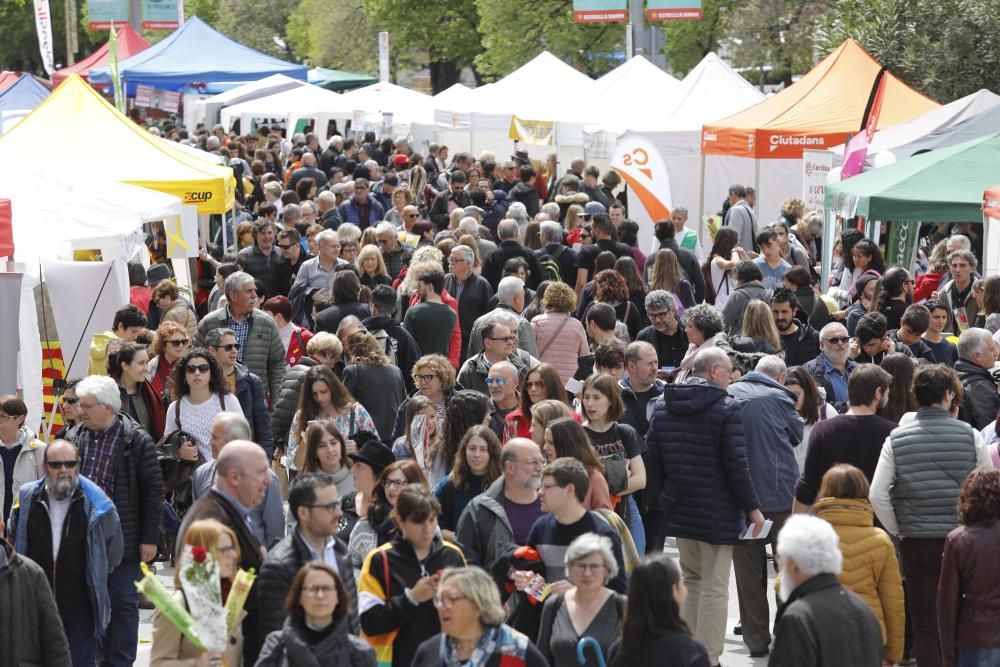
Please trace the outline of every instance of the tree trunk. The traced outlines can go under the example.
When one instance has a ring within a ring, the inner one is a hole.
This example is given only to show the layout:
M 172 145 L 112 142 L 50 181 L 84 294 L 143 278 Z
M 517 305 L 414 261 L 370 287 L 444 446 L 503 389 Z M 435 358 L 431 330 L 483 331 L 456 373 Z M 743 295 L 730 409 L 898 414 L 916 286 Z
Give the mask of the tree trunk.
M 455 84 L 459 82 L 460 71 L 455 61 L 439 61 L 437 62 L 431 62 L 429 66 L 432 94 L 440 93 Z

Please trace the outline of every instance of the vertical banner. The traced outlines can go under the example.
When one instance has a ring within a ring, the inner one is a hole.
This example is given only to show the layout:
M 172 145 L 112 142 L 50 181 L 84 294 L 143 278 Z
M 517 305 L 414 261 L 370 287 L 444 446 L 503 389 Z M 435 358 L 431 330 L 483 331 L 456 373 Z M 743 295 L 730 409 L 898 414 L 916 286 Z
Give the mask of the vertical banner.
M 34 12 L 40 52 L 43 66 L 48 75 L 51 76 L 54 70 L 53 40 L 52 36 L 51 15 L 48 0 L 34 0 Z
M 627 22 L 627 0 L 573 0 L 573 21 L 579 23 L 616 22 Z
M 648 21 L 683 20 L 701 20 L 701 0 L 647 0 L 646 17 Z
M 148 30 L 173 30 L 180 27 L 179 16 L 180 9 L 178 0 L 143 0 L 142 7 L 142 19 L 141 28 Z
M 0 258 L 5 257 L 13 259 L 14 251 L 14 243 L 12 231 L 12 216 L 11 201 L 8 199 L 0 199 Z
M 390 82 L 389 44 L 389 32 L 378 32 L 378 50 L 379 72 L 379 78 L 380 82 Z
M 111 30 L 114 24 L 124 24 L 128 22 L 128 0 L 88 0 L 88 30 L 95 31 Z
M 631 218 L 639 223 L 639 248 L 651 247 L 654 239 L 654 223 L 669 218 L 672 199 L 669 176 L 664 160 L 656 147 L 646 139 L 638 135 L 626 135 L 617 144 L 610 160 L 610 168 L 619 174 L 627 184 L 630 200 L 629 214 Z M 640 206 L 631 205 L 633 198 L 639 202 Z
M 115 107 L 122 113 L 126 114 L 126 101 L 120 76 L 118 51 L 117 30 L 112 23 L 109 38 L 108 59 L 109 67 L 109 72 L 112 79 L 113 93 Z
M 822 216 L 824 210 L 825 186 L 834 163 L 834 155 L 832 151 L 824 151 L 805 149 L 803 153 L 802 162 L 802 198 L 805 203 L 805 211 L 817 210 Z
M 889 234 L 886 246 L 886 266 L 899 265 L 909 270 L 913 262 L 917 238 L 919 234 L 920 223 L 915 221 L 890 221 L 889 226 Z
M 863 172 L 870 142 L 877 128 L 885 90 L 887 67 L 883 66 L 877 75 L 871 91 L 862 124 L 862 130 L 849 141 L 845 149 L 843 165 L 841 171 L 841 181 Z
M 0 318 L 0 340 L 5 341 L 0 357 L 0 394 L 4 395 L 17 393 L 18 358 L 19 354 L 19 310 L 21 299 L 21 291 L 22 275 L 18 273 L 0 273 L 0 303 L 4 304 L 4 317 Z

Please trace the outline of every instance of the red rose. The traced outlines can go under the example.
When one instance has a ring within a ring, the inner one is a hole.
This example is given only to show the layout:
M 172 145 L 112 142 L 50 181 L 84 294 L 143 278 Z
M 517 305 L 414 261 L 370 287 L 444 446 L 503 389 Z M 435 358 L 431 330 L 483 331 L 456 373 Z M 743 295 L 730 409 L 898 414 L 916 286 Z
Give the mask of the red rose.
M 198 546 L 194 546 L 192 549 L 192 556 L 195 562 L 199 564 L 205 562 L 207 555 L 207 551 L 205 547 Z

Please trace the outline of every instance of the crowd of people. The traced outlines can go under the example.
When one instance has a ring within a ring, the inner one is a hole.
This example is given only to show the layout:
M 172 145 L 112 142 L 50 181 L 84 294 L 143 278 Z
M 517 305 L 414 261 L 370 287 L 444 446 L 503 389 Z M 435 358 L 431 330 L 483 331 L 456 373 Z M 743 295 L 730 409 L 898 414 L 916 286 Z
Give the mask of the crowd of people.
M 130 299 L 91 343 L 88 376 L 66 382 L 59 395 L 63 426 L 48 445 L 36 438 L 19 397 L 0 397 L 0 461 L 6 537 L 0 543 L 0 595 L 11 614 L 0 614 L 0 664 L 131 665 L 137 657 L 140 563 L 174 562 L 187 544 L 213 553 L 224 598 L 239 568 L 259 573 L 225 651 L 199 649 L 158 609 L 153 618 L 151 665 L 575 666 L 582 638 L 586 664 L 717 666 L 724 653 L 731 573 L 735 573 L 741 636 L 750 654 L 777 666 L 1000 665 L 990 547 L 1000 542 L 998 343 L 1000 279 L 977 274 L 976 236 L 964 226 L 933 225 L 913 265 L 887 267 L 881 248 L 850 225 L 838 236 L 829 284 L 820 284 L 823 220 L 790 197 L 778 212 L 757 211 L 753 189 L 731 186 L 714 239 L 690 224 L 683 206 L 655 225 L 656 248 L 640 248 L 618 175 L 574 159 L 564 173 L 517 150 L 507 161 L 433 145 L 421 156 L 404 139 L 285 137 L 276 128 L 241 137 L 216 128 L 166 134 L 224 156 L 238 177 L 239 214 L 214 220 L 188 291 L 174 282 L 158 224 L 149 235 L 152 266 L 130 265 Z M 778 573 L 774 625 L 768 588 L 770 567 Z M 679 560 L 661 553 L 670 538 Z M 174 603 L 188 605 L 178 580 Z

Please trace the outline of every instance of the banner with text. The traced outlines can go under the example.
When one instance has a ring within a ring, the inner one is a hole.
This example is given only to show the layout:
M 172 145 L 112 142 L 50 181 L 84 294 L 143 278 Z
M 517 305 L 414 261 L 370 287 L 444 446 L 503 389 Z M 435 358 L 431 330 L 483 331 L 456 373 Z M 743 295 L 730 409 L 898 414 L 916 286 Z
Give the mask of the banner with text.
M 143 0 L 142 17 L 142 28 L 148 30 L 173 30 L 179 28 L 181 24 L 181 18 L 182 4 L 177 0 Z
M 627 183 L 630 205 L 629 210 L 630 218 L 639 223 L 638 248 L 650 248 L 654 242 L 654 222 L 671 218 L 672 197 L 669 174 L 662 156 L 656 146 L 642 136 L 631 134 L 622 138 L 615 147 L 610 162 L 610 168 L 619 174 Z M 637 200 L 641 207 L 632 205 L 633 197 Z
M 173 113 L 177 112 L 179 108 L 180 96 L 179 92 L 159 90 L 145 85 L 138 85 L 136 89 L 135 102 L 136 106 L 161 110 Z
M 111 30 L 113 24 L 124 24 L 128 22 L 128 0 L 88 0 L 88 30 L 95 31 Z
M 834 155 L 832 151 L 807 150 L 803 151 L 802 163 L 803 167 L 802 176 L 802 198 L 805 203 L 805 211 L 815 210 L 822 215 L 824 211 L 825 186 L 830 172 L 833 167 Z
M 509 138 L 515 141 L 532 145 L 540 145 L 544 146 L 555 145 L 555 121 L 540 121 L 524 120 L 512 115 L 509 133 Z
M 627 22 L 627 0 L 573 0 L 573 21 L 579 23 L 620 22 Z
M 889 221 L 889 234 L 886 249 L 885 261 L 887 265 L 897 265 L 909 268 L 912 264 L 915 257 L 916 241 L 919 235 L 920 222 L 914 221 L 897 221 Z
M 701 20 L 702 6 L 701 0 L 647 0 L 646 11 L 646 18 L 650 21 L 683 20 Z
M 48 0 L 35 0 L 33 5 L 40 52 L 44 69 L 51 76 L 54 70 L 54 63 L 52 29 L 52 22 L 49 4 Z

